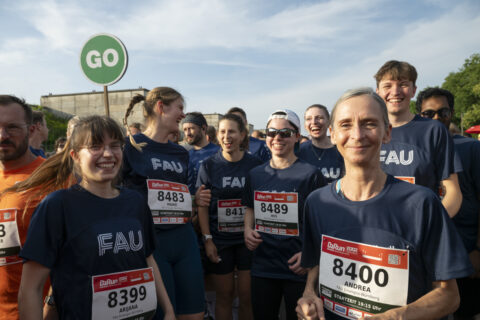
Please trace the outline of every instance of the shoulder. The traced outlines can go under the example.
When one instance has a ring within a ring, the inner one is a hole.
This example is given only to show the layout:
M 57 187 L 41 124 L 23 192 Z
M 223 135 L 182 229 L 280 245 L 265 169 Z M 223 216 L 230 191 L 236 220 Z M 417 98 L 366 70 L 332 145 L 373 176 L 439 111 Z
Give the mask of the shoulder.
M 305 174 L 309 175 L 313 173 L 318 172 L 318 168 L 302 159 L 298 158 L 297 160 L 292 167 L 296 170 L 300 170 L 305 171 Z
M 265 163 L 262 161 L 257 157 L 247 152 L 245 152 L 243 157 L 242 162 L 248 163 L 255 167 L 261 165 Z

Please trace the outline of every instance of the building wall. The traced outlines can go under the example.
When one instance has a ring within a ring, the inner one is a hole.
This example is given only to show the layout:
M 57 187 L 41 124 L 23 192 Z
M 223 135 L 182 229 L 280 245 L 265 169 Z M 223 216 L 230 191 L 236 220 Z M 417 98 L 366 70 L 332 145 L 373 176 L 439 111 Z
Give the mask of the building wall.
M 40 102 L 41 105 L 73 115 L 82 116 L 97 114 L 98 115 L 105 115 L 104 96 L 103 91 L 94 91 L 94 92 L 53 95 L 51 94 L 41 97 Z M 140 89 L 108 91 L 110 117 L 122 124 L 126 110 L 132 97 L 138 94 L 145 96 L 149 90 L 142 88 L 138 88 Z M 128 119 L 129 123 L 137 122 L 144 123 L 143 109 L 140 103 L 134 107 Z

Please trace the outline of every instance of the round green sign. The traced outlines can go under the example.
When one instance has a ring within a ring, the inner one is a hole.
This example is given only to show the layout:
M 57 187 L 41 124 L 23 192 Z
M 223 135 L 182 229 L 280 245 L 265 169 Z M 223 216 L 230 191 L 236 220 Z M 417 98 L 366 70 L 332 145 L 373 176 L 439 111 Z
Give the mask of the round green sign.
M 127 69 L 128 61 L 128 55 L 125 47 L 121 41 L 116 37 L 112 35 L 102 33 L 92 36 L 83 46 L 80 56 L 80 62 L 83 72 L 88 79 L 96 84 L 107 86 L 115 83 L 121 79 Z

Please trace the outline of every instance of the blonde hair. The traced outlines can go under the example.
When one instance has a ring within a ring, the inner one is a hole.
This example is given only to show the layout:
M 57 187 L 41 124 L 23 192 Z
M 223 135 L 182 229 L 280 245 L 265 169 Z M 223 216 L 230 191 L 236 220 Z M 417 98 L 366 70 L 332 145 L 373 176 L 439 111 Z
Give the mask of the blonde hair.
M 142 147 L 146 146 L 146 143 L 137 143 L 131 134 L 129 125 L 127 120 L 131 113 L 134 106 L 140 102 L 144 101 L 143 107 L 144 115 L 147 119 L 147 122 L 154 121 L 155 115 L 154 108 L 157 102 L 157 101 L 161 101 L 164 105 L 168 105 L 179 98 L 184 100 L 182 95 L 174 89 L 169 87 L 156 87 L 148 92 L 146 96 L 139 95 L 135 95 L 131 100 L 127 109 L 123 120 L 123 124 L 128 131 L 129 135 L 129 139 L 132 145 L 136 149 L 141 152 L 142 151 Z

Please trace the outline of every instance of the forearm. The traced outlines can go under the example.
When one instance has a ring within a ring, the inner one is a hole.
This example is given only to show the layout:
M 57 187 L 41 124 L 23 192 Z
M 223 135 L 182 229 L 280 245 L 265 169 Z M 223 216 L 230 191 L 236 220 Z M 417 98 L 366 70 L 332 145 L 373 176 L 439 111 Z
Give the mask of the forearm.
M 305 286 L 304 295 L 316 295 L 318 285 L 319 267 L 318 265 L 314 267 L 310 269 L 309 269 L 307 277 L 306 285 Z
M 252 208 L 249 208 L 247 207 L 244 219 L 244 224 L 245 230 L 253 230 L 254 226 L 254 212 Z
M 50 271 L 49 269 L 33 261 L 29 261 L 23 264 L 22 278 L 20 285 L 18 297 L 19 317 L 23 320 L 41 320 L 43 317 L 43 288 Z
M 209 221 L 209 216 L 208 207 L 198 207 L 198 216 L 200 229 L 202 234 L 210 234 Z
M 406 306 L 391 310 L 386 313 L 394 313 L 396 314 L 395 318 L 414 320 L 438 319 L 454 312 L 459 307 L 460 300 L 455 278 L 451 280 L 433 282 L 434 289 L 417 300 L 411 303 Z
M 147 259 L 147 266 L 152 267 L 155 280 L 155 285 L 157 297 L 157 300 L 161 307 L 164 313 L 165 314 L 174 312 L 173 307 L 168 296 L 166 289 L 163 282 L 161 274 L 152 254 Z
M 445 195 L 443 199 L 442 198 L 442 203 L 446 210 L 449 216 L 452 218 L 457 214 L 461 206 L 462 201 L 463 197 L 459 186 L 457 174 L 451 174 L 450 177 L 442 181 L 441 184 L 445 190 Z

